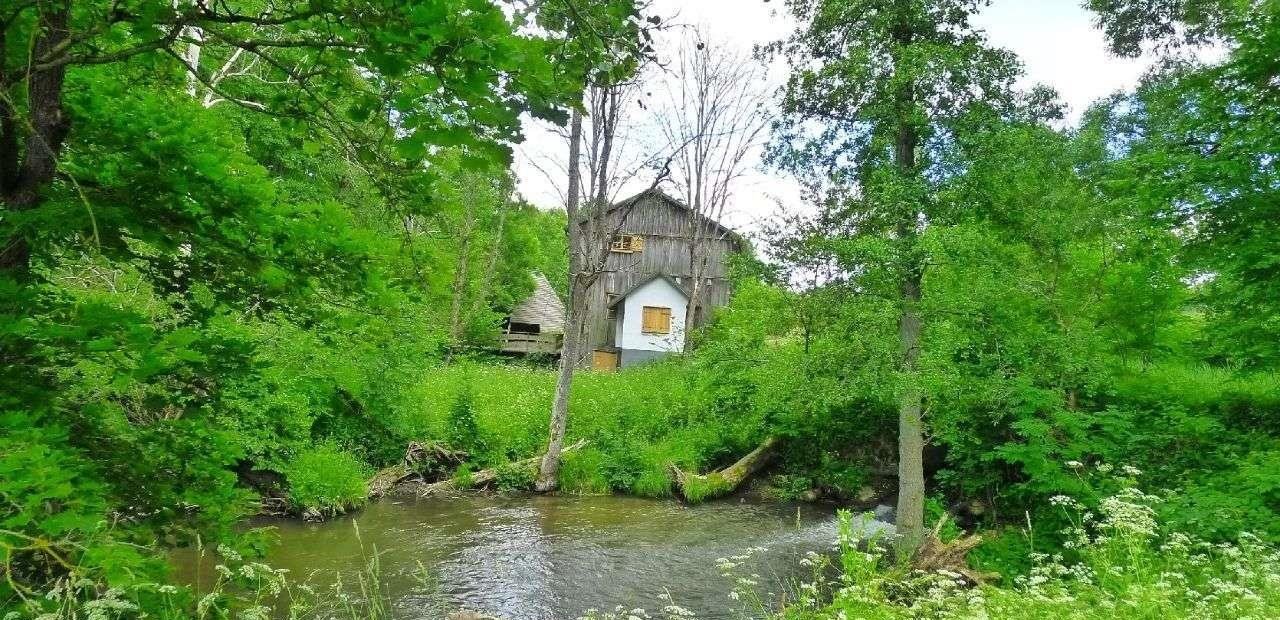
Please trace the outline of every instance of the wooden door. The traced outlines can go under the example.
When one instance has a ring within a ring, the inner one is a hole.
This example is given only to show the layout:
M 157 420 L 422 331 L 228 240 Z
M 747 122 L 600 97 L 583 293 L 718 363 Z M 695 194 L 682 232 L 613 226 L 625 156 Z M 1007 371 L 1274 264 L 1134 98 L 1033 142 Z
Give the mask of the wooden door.
M 593 350 L 592 367 L 595 370 L 612 371 L 618 367 L 618 353 L 613 351 Z

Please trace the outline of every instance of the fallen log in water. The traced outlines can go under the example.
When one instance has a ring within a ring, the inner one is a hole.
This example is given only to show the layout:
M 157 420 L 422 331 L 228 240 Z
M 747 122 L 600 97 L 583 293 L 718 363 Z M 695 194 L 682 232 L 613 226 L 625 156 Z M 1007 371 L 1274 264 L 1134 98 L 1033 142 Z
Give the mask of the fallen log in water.
M 418 489 L 418 495 L 427 496 L 463 490 L 467 488 L 473 488 L 482 487 L 492 483 L 498 478 L 500 468 L 489 468 L 470 473 L 469 475 L 422 485 Z M 504 468 L 538 467 L 543 455 L 508 463 Z M 567 453 L 580 449 L 588 443 L 584 438 L 562 449 L 562 454 Z
M 371 500 L 377 499 L 389 493 L 396 485 L 412 480 L 437 480 L 447 475 L 468 459 L 468 453 L 452 449 L 438 442 L 411 442 L 406 449 L 405 455 L 401 462 L 378 471 L 367 483 L 367 497 Z
M 368 500 L 375 500 L 381 498 L 393 489 L 396 485 L 416 477 L 415 473 L 410 471 L 402 462 L 380 470 L 366 483 Z
M 686 500 L 695 503 L 732 493 L 745 481 L 769 464 L 776 454 L 781 441 L 778 437 L 769 437 L 756 448 L 733 464 L 723 469 L 705 474 L 686 472 L 672 464 L 671 469 L 677 493 Z

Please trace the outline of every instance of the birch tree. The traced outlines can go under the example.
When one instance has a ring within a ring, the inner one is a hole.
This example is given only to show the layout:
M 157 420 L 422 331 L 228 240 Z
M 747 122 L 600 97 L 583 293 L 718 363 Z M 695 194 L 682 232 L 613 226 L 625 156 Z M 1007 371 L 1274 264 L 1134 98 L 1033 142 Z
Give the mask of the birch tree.
M 582 197 L 586 195 L 593 212 L 608 199 L 610 167 L 623 102 L 616 89 L 637 73 L 639 67 L 652 53 L 650 26 L 660 24 L 659 18 L 640 19 L 640 6 L 633 0 L 614 0 L 578 5 L 570 0 L 563 18 L 564 28 L 581 48 L 583 55 L 597 59 L 591 64 L 604 67 L 582 83 L 587 104 L 572 109 L 569 125 L 565 193 L 569 263 L 569 286 L 564 335 L 554 397 L 549 421 L 547 450 L 540 462 L 535 488 L 541 493 L 556 490 L 569 412 L 569 398 L 575 371 L 580 359 L 586 308 L 586 293 L 598 277 L 608 253 L 608 245 L 591 232 L 595 218 L 589 217 L 591 225 L 583 226 Z M 588 185 L 583 187 L 584 115 L 592 120 Z M 624 22 L 603 20 L 615 28 L 600 28 L 601 17 L 620 14 L 628 16 Z
M 578 231 L 580 167 L 579 163 L 582 129 L 582 111 L 574 110 L 571 114 L 566 208 L 569 257 L 569 302 L 566 306 L 567 317 L 549 425 L 548 447 L 540 463 L 536 491 L 547 492 L 557 489 L 561 456 L 567 424 L 569 399 L 581 336 L 581 317 L 584 305 L 583 266 L 581 253 L 578 249 L 582 243 Z
M 670 144 L 688 143 L 673 162 L 672 177 L 679 196 L 696 217 L 688 218 L 687 237 L 689 241 L 688 271 L 691 281 L 686 317 L 685 334 L 693 329 L 701 307 L 712 236 L 732 195 L 733 184 L 742 177 L 759 147 L 770 117 L 764 67 L 744 55 L 732 52 L 723 44 L 709 39 L 703 31 L 696 30 L 682 42 L 667 91 L 667 100 L 657 116 L 657 126 Z
M 630 178 L 640 173 L 641 167 L 617 173 L 619 131 L 627 104 L 625 94 L 631 90 L 626 84 L 595 85 L 588 89 L 586 110 L 590 113 L 591 122 L 589 135 L 584 136 L 583 114 L 575 111 L 570 127 L 566 209 L 569 258 L 569 300 L 557 384 L 550 423 L 548 449 L 542 460 L 536 487 L 541 492 L 555 490 L 569 411 L 569 395 L 575 370 L 581 365 L 587 352 L 581 346 L 586 338 L 585 329 L 588 324 L 587 293 L 604 272 L 610 251 L 610 243 L 636 203 L 630 203 L 611 211 L 612 199 L 620 187 L 619 178 Z M 672 162 L 683 149 L 683 145 L 665 146 L 657 156 L 645 160 L 655 170 L 648 189 L 653 189 L 669 176 Z M 585 207 L 581 204 L 584 196 L 588 199 Z M 581 147 L 588 144 L 585 154 Z

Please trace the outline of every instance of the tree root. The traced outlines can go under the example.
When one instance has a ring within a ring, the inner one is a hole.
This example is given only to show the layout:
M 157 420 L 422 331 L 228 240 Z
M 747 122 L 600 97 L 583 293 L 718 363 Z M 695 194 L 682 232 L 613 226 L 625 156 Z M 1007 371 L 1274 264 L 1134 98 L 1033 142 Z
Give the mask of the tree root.
M 781 441 L 778 437 L 769 437 L 756 448 L 733 464 L 723 469 L 705 474 L 697 474 L 684 471 L 672 464 L 670 468 L 677 493 L 687 501 L 695 503 L 732 493 L 744 482 L 769 464 L 776 454 Z
M 375 500 L 384 496 L 392 490 L 398 484 L 415 478 L 416 474 L 412 472 L 402 463 L 397 464 L 380 470 L 366 483 L 368 500 Z
M 912 559 L 912 568 L 926 572 L 948 571 L 960 575 L 972 585 L 978 585 L 991 582 L 1000 578 L 999 573 L 979 571 L 970 568 L 967 561 L 967 554 L 979 545 L 983 540 L 981 535 L 973 534 L 965 535 L 950 542 L 942 542 L 940 534 L 950 515 L 943 515 L 915 553 Z
M 410 442 L 401 463 L 380 470 L 367 483 L 367 496 L 369 500 L 379 499 L 387 494 L 399 484 L 412 480 L 437 480 L 448 475 L 468 458 L 468 454 L 463 451 L 454 450 L 439 442 L 430 441 L 424 443 Z

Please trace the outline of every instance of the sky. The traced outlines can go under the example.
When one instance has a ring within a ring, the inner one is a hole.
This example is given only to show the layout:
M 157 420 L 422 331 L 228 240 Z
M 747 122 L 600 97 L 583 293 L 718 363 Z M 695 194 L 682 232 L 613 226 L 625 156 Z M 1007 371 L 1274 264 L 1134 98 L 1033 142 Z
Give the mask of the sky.
M 1093 27 L 1093 15 L 1081 6 L 1083 0 L 994 0 L 975 20 L 975 25 L 985 30 L 991 44 L 1011 50 L 1023 60 L 1026 77 L 1021 87 L 1039 83 L 1055 88 L 1069 108 L 1069 121 L 1075 121 L 1092 102 L 1120 90 L 1133 88 L 1152 62 L 1151 58 L 1125 59 L 1108 55 L 1101 32 Z M 747 54 L 757 44 L 785 38 L 793 25 L 781 11 L 782 2 L 759 0 L 654 0 L 653 11 L 678 23 L 705 27 L 712 37 Z M 797 183 L 780 173 L 763 168 L 756 157 L 750 165 L 751 170 L 732 188 L 733 196 L 722 219 L 728 226 L 749 234 L 759 228 L 759 223 L 782 210 L 805 210 Z M 562 169 L 567 147 L 564 140 L 544 126 L 534 125 L 526 127 L 527 142 L 517 147 L 516 168 L 519 193 L 534 204 L 544 208 L 562 207 L 558 169 Z M 637 181 L 640 190 L 649 185 L 647 181 Z M 784 76 L 772 75 L 776 84 Z M 659 42 L 659 54 L 663 54 L 663 41 Z

